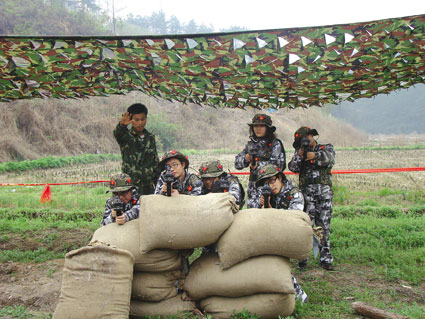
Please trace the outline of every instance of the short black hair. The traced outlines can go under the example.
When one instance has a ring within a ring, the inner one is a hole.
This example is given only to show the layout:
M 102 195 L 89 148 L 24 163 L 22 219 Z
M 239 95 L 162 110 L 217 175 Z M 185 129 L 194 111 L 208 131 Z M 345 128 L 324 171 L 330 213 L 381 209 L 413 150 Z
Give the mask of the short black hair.
M 148 115 L 148 111 L 147 107 L 143 104 L 139 103 L 135 103 L 128 107 L 127 112 L 131 114 L 140 114 L 142 113 L 146 115 L 146 116 Z

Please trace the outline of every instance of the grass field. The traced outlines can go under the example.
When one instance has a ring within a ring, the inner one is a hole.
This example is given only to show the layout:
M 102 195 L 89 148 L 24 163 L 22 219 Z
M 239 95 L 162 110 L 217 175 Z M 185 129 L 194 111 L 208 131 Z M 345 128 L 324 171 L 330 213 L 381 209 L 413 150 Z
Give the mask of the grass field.
M 335 259 L 336 271 L 328 273 L 318 266 L 318 262 L 311 258 L 306 271 L 294 270 L 295 275 L 309 296 L 309 304 L 299 305 L 291 318 L 362 318 L 351 309 L 352 301 L 362 301 L 374 306 L 414 318 L 425 318 L 425 172 L 400 172 L 394 173 L 334 175 L 334 212 L 332 222 L 331 247 Z M 85 245 L 100 223 L 107 194 L 107 185 L 99 184 L 69 186 L 51 186 L 53 201 L 43 204 L 39 201 L 43 187 L 7 186 L 0 187 L 0 278 L 7 288 L 0 287 L 0 317 L 13 318 L 49 318 L 53 309 L 45 303 L 56 303 L 57 296 L 46 296 L 46 302 L 31 302 L 23 298 L 8 298 L 8 294 L 36 273 L 48 282 L 61 277 L 60 261 L 68 251 Z M 43 183 L 103 180 L 120 170 L 120 161 L 107 160 L 100 163 L 74 164 L 56 168 L 1 172 L 0 183 Z M 337 151 L 335 169 L 406 167 L 424 166 L 425 149 L 343 149 Z M 235 171 L 233 166 L 234 154 L 223 152 L 194 152 L 190 155 L 191 167 L 196 169 L 203 161 L 219 158 L 227 171 Z M 256 318 L 253 314 L 242 313 L 238 318 Z M 246 186 L 248 177 L 241 176 L 242 183 Z M 290 175 L 290 179 L 296 181 L 296 176 Z M 291 154 L 287 154 L 289 162 Z

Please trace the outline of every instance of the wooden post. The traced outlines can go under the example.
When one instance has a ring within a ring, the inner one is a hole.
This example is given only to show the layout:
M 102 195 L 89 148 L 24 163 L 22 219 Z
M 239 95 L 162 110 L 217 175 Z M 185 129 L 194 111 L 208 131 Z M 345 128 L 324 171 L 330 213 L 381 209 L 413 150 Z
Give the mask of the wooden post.
M 355 302 L 353 303 L 352 304 L 352 308 L 358 313 L 369 318 L 378 319 L 409 319 L 409 317 L 385 311 L 381 309 L 374 307 L 368 305 L 362 302 Z

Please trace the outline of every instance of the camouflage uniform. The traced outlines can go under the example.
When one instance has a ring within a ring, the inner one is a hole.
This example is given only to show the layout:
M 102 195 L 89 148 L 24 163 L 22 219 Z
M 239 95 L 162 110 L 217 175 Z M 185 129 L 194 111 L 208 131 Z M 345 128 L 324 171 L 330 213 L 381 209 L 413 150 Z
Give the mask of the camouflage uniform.
M 159 163 L 158 167 L 163 171 L 158 179 L 155 189 L 155 194 L 162 194 L 162 188 L 165 183 L 164 181 L 165 167 L 165 162 L 172 158 L 176 158 L 181 161 L 186 163 L 185 170 L 185 177 L 183 182 L 175 178 L 172 184 L 172 188 L 178 190 L 180 194 L 191 195 L 196 196 L 202 194 L 202 188 L 203 184 L 201 179 L 196 174 L 188 173 L 189 162 L 188 157 L 177 151 L 173 150 L 164 154 Z
M 248 193 L 247 204 L 247 208 L 251 208 L 255 207 L 255 200 L 257 197 L 257 189 L 255 185 L 257 171 L 263 166 L 267 164 L 273 164 L 280 168 L 282 173 L 286 167 L 286 161 L 285 150 L 282 143 L 279 139 L 274 139 L 268 143 L 264 138 L 259 138 L 252 135 L 249 142 L 248 142 L 242 152 L 235 156 L 235 168 L 240 170 L 250 166 L 250 162 L 245 160 L 245 155 L 250 153 L 250 150 L 254 149 L 258 149 L 258 163 L 257 170 L 250 169 L 250 174 L 247 193 Z M 262 114 L 256 114 L 249 125 L 262 124 L 275 130 L 275 127 L 271 125 L 272 121 L 268 115 Z
M 330 250 L 330 227 L 332 212 L 332 200 L 333 196 L 331 174 L 331 169 L 334 164 L 335 153 L 332 144 L 323 145 L 317 144 L 312 150 L 307 150 L 315 153 L 314 159 L 307 161 L 303 161 L 303 158 L 298 154 L 300 137 L 311 135 L 318 135 L 317 130 L 311 130 L 307 127 L 301 127 L 296 133 L 294 145 L 295 151 L 294 155 L 288 165 L 288 168 L 292 171 L 300 174 L 299 179 L 300 187 L 304 195 L 306 205 L 305 210 L 310 217 L 312 224 L 323 228 L 323 237 L 319 244 L 320 254 L 320 263 L 326 265 L 332 265 L 333 259 Z
M 268 164 L 258 170 L 258 178 L 256 184 L 258 191 L 254 200 L 254 208 L 261 208 L 260 200 L 262 193 L 263 186 L 261 186 L 265 180 L 273 176 L 280 175 L 283 177 L 282 182 L 283 186 L 279 193 L 275 195 L 271 193 L 270 203 L 272 208 L 280 209 L 284 209 L 297 210 L 304 211 L 304 197 L 301 191 L 297 187 L 293 185 L 291 181 L 286 179 L 284 175 L 276 166 L 271 164 Z
M 140 195 L 151 194 L 154 192 L 155 181 L 158 175 L 158 158 L 155 140 L 155 136 L 145 129 L 143 131 L 144 136 L 142 137 L 132 129 L 130 130 L 125 126 L 118 123 L 114 131 L 114 136 L 120 147 L 123 162 L 122 163 L 122 172 L 126 173 L 131 176 L 132 181 Z
M 201 178 L 219 177 L 219 184 L 225 184 L 229 188 L 226 190 L 220 190 L 222 191 L 226 191 L 233 195 L 237 204 L 241 210 L 245 202 L 244 201 L 245 193 L 242 186 L 239 181 L 237 177 L 231 174 L 224 172 L 222 164 L 218 161 L 211 161 L 202 163 L 199 169 L 199 174 Z M 203 196 L 204 195 L 214 190 L 209 190 L 203 185 L 202 192 Z
M 126 174 L 121 174 L 111 177 L 110 186 L 112 192 L 117 192 L 126 191 L 132 189 L 132 195 L 130 201 L 124 205 L 124 214 L 126 218 L 126 222 L 138 218 L 140 209 L 139 196 L 137 192 L 133 187 L 131 181 L 130 176 Z M 113 197 L 106 200 L 104 215 L 101 224 L 101 227 L 114 222 L 116 218 L 112 217 L 112 213 L 113 205 L 112 207 Z

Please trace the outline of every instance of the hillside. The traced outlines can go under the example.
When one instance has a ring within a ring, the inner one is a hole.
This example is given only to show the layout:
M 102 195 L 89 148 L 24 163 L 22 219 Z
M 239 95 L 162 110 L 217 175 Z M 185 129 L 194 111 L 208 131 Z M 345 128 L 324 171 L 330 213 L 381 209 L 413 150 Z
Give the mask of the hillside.
M 120 117 L 130 104 L 137 102 L 145 103 L 149 108 L 148 128 L 156 134 L 158 141 L 158 153 L 170 148 L 219 149 L 241 150 L 248 139 L 248 128 L 247 124 L 258 110 L 218 109 L 196 105 L 185 105 L 153 99 L 137 92 L 123 96 L 99 97 L 82 100 L 33 99 L 16 101 L 8 103 L 0 103 L 0 161 L 33 159 L 48 155 L 71 155 L 85 153 L 94 153 L 97 149 L 102 153 L 119 153 L 119 148 L 113 137 L 112 132 Z M 317 128 L 320 134 L 320 141 L 332 143 L 339 146 L 358 145 L 367 142 L 367 135 L 349 125 L 339 123 L 322 111 L 313 108 L 306 110 L 280 110 L 271 114 L 277 129 L 277 134 L 283 141 L 286 148 L 290 148 L 293 138 L 293 133 L 301 124 Z
M 352 103 L 348 102 L 344 102 L 339 106 L 332 107 L 331 114 L 334 116 L 351 124 L 357 128 L 371 134 L 425 134 L 425 125 L 424 121 L 425 115 L 425 86 L 422 84 L 411 88 L 393 92 L 388 95 L 380 95 L 372 99 L 361 99 Z

